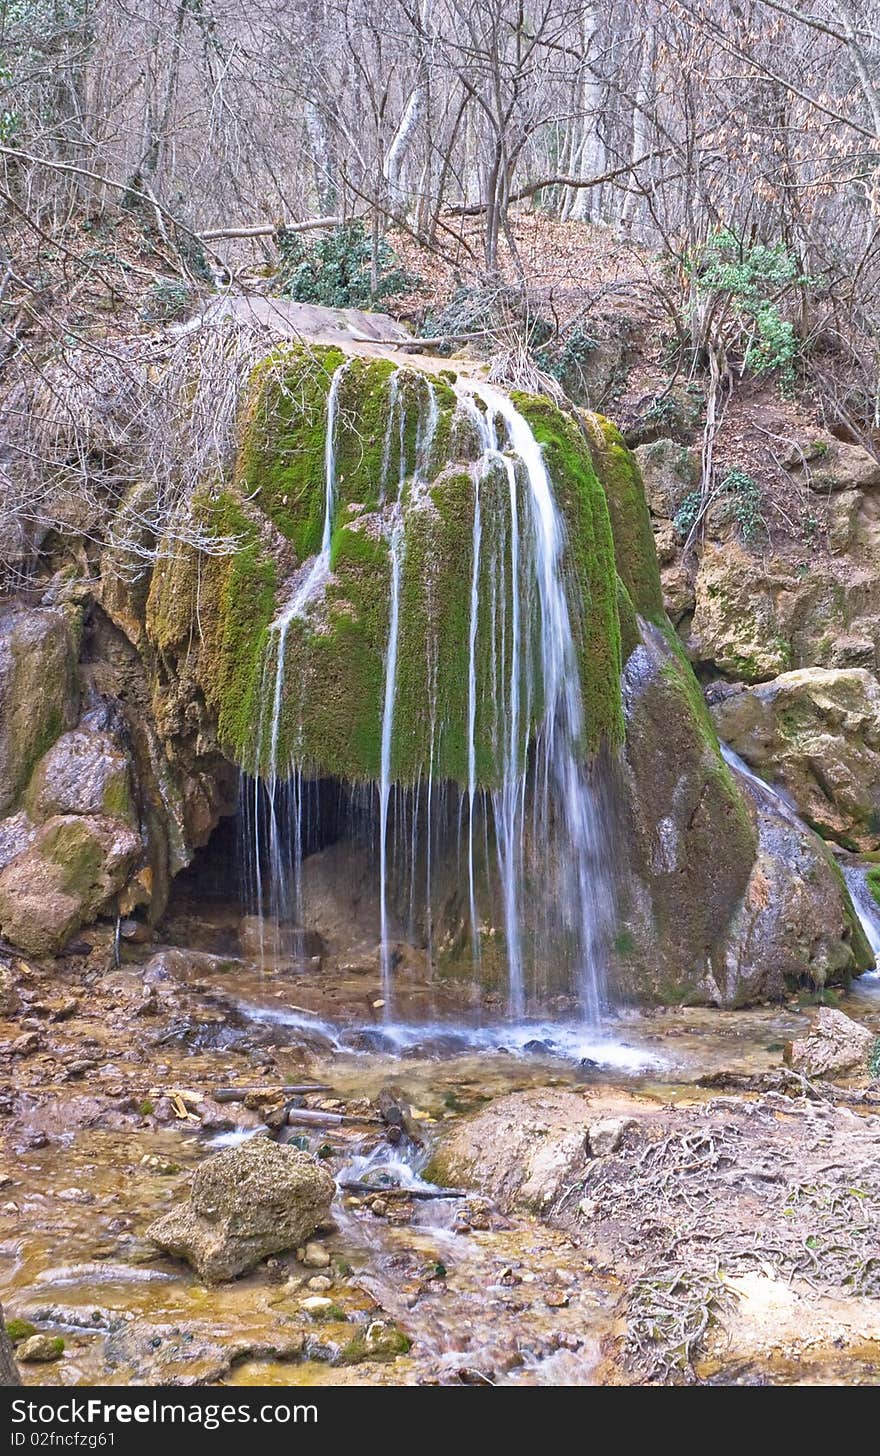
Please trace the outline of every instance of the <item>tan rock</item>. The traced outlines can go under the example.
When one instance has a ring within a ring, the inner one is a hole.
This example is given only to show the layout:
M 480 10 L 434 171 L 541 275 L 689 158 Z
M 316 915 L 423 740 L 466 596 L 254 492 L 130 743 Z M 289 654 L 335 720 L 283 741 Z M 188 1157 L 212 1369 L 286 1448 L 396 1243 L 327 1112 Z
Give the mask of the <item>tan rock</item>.
M 870 1064 L 878 1049 L 878 1038 L 875 1033 L 836 1009 L 822 1007 L 817 1011 L 809 1035 L 791 1043 L 786 1053 L 786 1060 L 793 1070 L 812 1078 L 827 1078 L 868 1073 Z
M 313 1158 L 293 1146 L 281 1146 L 258 1135 L 203 1162 L 195 1172 L 189 1200 L 152 1223 L 146 1236 L 164 1252 L 187 1260 L 205 1281 L 216 1282 L 231 1279 L 273 1254 L 299 1247 L 318 1225 L 327 1221 L 335 1187 L 332 1176 Z
M 712 711 L 718 733 L 758 775 L 785 790 L 803 816 L 827 838 L 835 839 L 846 847 L 867 852 L 880 847 L 880 684 L 874 674 L 862 668 L 834 669 L 810 668 L 784 674 L 716 703 Z
M 444 1186 L 476 1185 L 505 1211 L 515 1207 L 539 1211 L 546 1209 L 588 1159 L 587 1133 L 590 1105 L 578 1094 L 557 1088 L 514 1093 L 497 1099 L 481 1112 L 457 1122 L 430 1164 L 428 1176 Z
M 143 847 L 139 834 L 119 821 L 98 816 L 56 815 L 41 827 L 30 845 L 0 871 L 0 927 L 5 938 L 33 955 L 53 954 L 81 926 L 90 921 L 121 887 Z

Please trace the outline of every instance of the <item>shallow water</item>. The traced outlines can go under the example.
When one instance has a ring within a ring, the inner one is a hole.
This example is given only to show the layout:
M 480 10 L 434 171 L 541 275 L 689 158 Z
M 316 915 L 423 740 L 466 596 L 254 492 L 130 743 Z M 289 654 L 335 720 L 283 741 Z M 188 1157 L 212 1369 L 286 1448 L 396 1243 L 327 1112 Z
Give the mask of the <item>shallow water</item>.
M 431 1200 L 411 1206 L 406 1221 L 374 1216 L 364 1201 L 341 1195 L 334 1210 L 339 1229 L 325 1240 L 332 1259 L 334 1319 L 316 1325 L 300 1308 L 310 1274 L 287 1255 L 228 1285 L 206 1290 L 184 1266 L 159 1258 L 142 1236 L 150 1221 L 185 1194 L 187 1174 L 205 1155 L 248 1131 L 209 1135 L 153 1128 L 65 1130 L 63 1098 L 89 1090 L 82 1084 L 60 1091 L 57 1126 L 45 1146 L 26 1146 L 5 1161 L 0 1223 L 0 1296 L 8 1311 L 65 1336 L 65 1357 L 58 1365 L 26 1367 L 28 1383 L 115 1383 L 200 1380 L 215 1383 L 591 1383 L 620 1291 L 609 1271 L 593 1270 L 565 1233 L 530 1218 L 498 1219 L 464 1233 L 461 1200 Z M 791 1005 L 737 1012 L 690 1008 L 619 1014 L 600 1039 L 563 1019 L 462 1027 L 449 1007 L 417 1024 L 383 1025 L 361 980 L 348 986 L 323 975 L 200 958 L 177 965 L 198 1036 L 159 1042 L 139 1082 L 208 1089 L 250 1073 L 254 1049 L 272 1051 L 272 1077 L 327 1082 L 340 1099 L 372 1097 L 393 1083 L 409 1101 L 430 1145 L 447 1122 L 508 1091 L 553 1085 L 622 1092 L 652 1105 L 711 1097 L 698 1080 L 716 1071 L 758 1072 L 780 1067 L 783 1043 L 806 1028 L 810 1006 Z M 421 1163 L 354 1129 L 305 1130 L 301 1133 L 312 1153 L 322 1148 L 341 1179 L 419 1187 Z M 377 1318 L 394 1321 L 414 1341 L 411 1351 L 388 1363 L 340 1364 L 341 1352 Z M 880 1032 L 880 977 L 866 977 L 843 1005 Z M 130 1074 L 120 1058 L 102 1069 L 124 1085 Z

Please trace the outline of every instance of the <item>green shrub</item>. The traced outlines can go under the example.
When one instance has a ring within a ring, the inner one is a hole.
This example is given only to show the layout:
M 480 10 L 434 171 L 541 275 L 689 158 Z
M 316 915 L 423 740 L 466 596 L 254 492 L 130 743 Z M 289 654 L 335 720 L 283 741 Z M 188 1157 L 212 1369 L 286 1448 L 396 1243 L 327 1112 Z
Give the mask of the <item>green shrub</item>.
M 695 524 L 700 512 L 703 497 L 698 489 L 687 494 L 682 500 L 675 514 L 673 521 L 674 528 L 681 537 L 686 538 Z
M 762 501 L 761 488 L 751 475 L 739 468 L 732 468 L 721 482 L 720 490 L 730 497 L 732 512 L 745 542 L 751 543 L 767 528 L 761 511 Z
M 745 368 L 755 375 L 777 373 L 784 390 L 790 389 L 794 382 L 800 346 L 793 324 L 782 316 L 779 305 L 782 296 L 791 291 L 808 286 L 812 280 L 802 273 L 796 259 L 783 242 L 772 244 L 744 244 L 731 230 L 719 230 L 685 262 L 685 271 L 702 303 L 712 295 L 727 302 L 727 308 L 718 310 L 720 316 L 727 315 L 732 322 L 725 325 L 725 345 L 742 348 Z
M 393 250 L 385 240 L 380 240 L 378 247 L 378 286 L 372 291 L 372 245 L 362 222 L 354 220 L 334 229 L 312 242 L 305 241 L 303 235 L 283 230 L 276 235 L 281 258 L 279 293 L 296 301 L 338 308 L 363 306 L 376 298 L 387 296 L 415 286 L 419 281 L 399 266 Z

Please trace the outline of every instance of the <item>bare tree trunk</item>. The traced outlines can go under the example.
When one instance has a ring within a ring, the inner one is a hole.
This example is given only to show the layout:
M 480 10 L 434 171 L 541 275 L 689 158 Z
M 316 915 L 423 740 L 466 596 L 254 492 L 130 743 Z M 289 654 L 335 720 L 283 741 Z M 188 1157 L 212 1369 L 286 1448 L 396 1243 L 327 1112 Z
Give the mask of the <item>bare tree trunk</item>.
M 415 139 L 425 114 L 428 90 L 428 72 L 423 56 L 419 64 L 419 73 L 385 157 L 382 166 L 389 212 L 395 217 L 401 217 L 406 214 L 408 199 L 407 190 L 403 182 L 405 163 L 412 144 Z
M 599 22 L 598 8 L 590 4 L 585 8 L 582 21 L 582 41 L 586 61 L 581 84 L 580 106 L 581 110 L 579 147 L 570 173 L 585 181 L 601 173 L 604 165 L 604 147 L 598 125 L 603 93 L 602 83 L 588 58 L 595 43 Z M 564 215 L 576 221 L 587 221 L 595 219 L 600 209 L 600 189 L 595 188 L 570 189 Z
M 649 150 L 651 89 L 655 48 L 655 38 L 652 26 L 644 38 L 636 94 L 634 99 L 631 156 L 634 162 Z M 630 181 L 630 187 L 625 195 L 620 216 L 621 226 L 630 228 L 639 211 L 642 200 L 636 168 L 634 167 Z

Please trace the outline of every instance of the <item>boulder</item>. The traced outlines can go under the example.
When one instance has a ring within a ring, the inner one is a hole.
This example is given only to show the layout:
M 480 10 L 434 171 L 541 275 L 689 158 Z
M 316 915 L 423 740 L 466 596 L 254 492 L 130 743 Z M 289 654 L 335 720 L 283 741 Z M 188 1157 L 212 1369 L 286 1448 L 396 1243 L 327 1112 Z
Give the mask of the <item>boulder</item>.
M 742 791 L 752 803 L 758 831 L 758 852 L 743 899 L 728 928 L 723 971 L 717 974 L 718 1001 L 746 1003 L 763 999 L 778 1000 L 800 986 L 844 985 L 872 964 L 871 950 L 849 897 L 839 867 L 824 842 L 798 819 L 787 803 L 766 786 L 752 778 L 739 774 Z
M 862 491 L 880 488 L 880 461 L 863 446 L 829 437 L 822 437 L 795 445 L 785 460 L 786 466 L 796 481 L 816 492 L 827 494 L 853 489 Z
M 77 650 L 70 618 L 63 610 L 31 608 L 14 605 L 0 614 L 0 701 L 4 705 L 0 720 L 0 816 L 13 807 L 27 783 L 35 763 L 62 732 L 76 721 L 78 697 L 76 668 Z
M 457 1121 L 428 1166 L 427 1176 L 442 1186 L 475 1186 L 492 1198 L 502 1211 L 518 1208 L 539 1212 L 547 1209 L 589 1159 L 587 1136 L 590 1105 L 580 1094 L 559 1089 L 536 1089 L 500 1097 L 475 1115 Z
M 639 465 L 651 515 L 656 519 L 672 521 L 687 496 L 699 488 L 700 467 L 698 453 L 671 439 L 662 438 L 636 448 L 633 453 Z
M 830 1078 L 859 1075 L 876 1075 L 876 1062 L 880 1041 L 874 1032 L 852 1020 L 842 1012 L 832 1008 L 822 1007 L 817 1010 L 811 1029 L 806 1037 L 795 1040 L 786 1049 L 786 1060 L 793 1070 L 811 1078 Z
M 16 1359 L 21 1363 L 48 1363 L 58 1360 L 63 1356 L 65 1345 L 64 1338 L 43 1333 L 38 1333 L 19 1343 L 15 1351 Z
M 627 662 L 623 679 L 626 738 L 624 765 L 624 809 L 620 819 L 627 835 L 619 853 L 628 862 L 629 876 L 620 875 L 620 930 L 615 939 L 615 977 L 620 991 L 639 1000 L 715 1000 L 717 993 L 711 973 L 723 965 L 728 928 L 746 890 L 755 859 L 757 834 L 746 804 L 719 751 L 717 739 L 699 687 L 668 632 L 642 624 L 642 640 Z
M 60 815 L 52 817 L 38 831 L 30 844 L 0 871 L 0 930 L 5 938 L 34 956 L 54 954 L 75 931 L 92 919 L 122 887 L 142 850 L 142 839 L 132 828 L 118 820 L 94 816 Z
M 822 834 L 849 849 L 867 852 L 880 848 L 880 685 L 873 673 L 861 668 L 843 669 L 808 668 L 779 675 L 775 680 L 723 698 L 712 709 L 717 732 L 756 773 L 784 790 L 805 819 Z
M 37 764 L 26 791 L 24 803 L 31 819 L 38 823 L 56 815 L 75 814 L 105 816 L 132 823 L 136 822 L 131 789 L 129 760 L 110 733 L 93 729 L 84 721 L 76 728 L 61 735 Z
M 693 660 L 713 664 L 723 673 L 750 682 L 760 681 L 774 677 L 792 666 L 791 642 L 782 631 L 778 596 L 789 586 L 787 580 L 771 575 L 765 563 L 731 540 L 723 548 L 707 542 L 696 579 L 693 616 L 690 628 L 689 651 Z
M 302 1246 L 319 1225 L 327 1221 L 336 1183 L 320 1162 L 291 1145 L 281 1146 L 258 1135 L 205 1161 L 194 1173 L 189 1200 L 155 1221 L 147 1230 L 147 1237 L 163 1252 L 187 1260 L 205 1282 L 218 1282 L 234 1278 L 269 1256 Z

